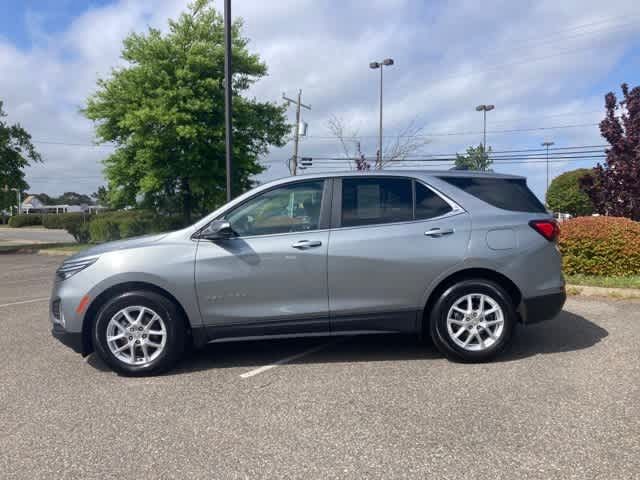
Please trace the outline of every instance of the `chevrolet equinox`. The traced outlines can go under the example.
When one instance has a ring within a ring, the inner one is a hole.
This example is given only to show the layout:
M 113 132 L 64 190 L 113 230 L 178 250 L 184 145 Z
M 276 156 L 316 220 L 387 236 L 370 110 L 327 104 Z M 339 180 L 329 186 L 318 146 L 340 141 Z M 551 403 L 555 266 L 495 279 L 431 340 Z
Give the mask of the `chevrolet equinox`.
M 66 259 L 57 270 L 49 308 L 55 336 L 84 356 L 94 351 L 114 370 L 125 375 L 152 375 L 172 368 L 187 347 L 233 338 L 380 333 L 410 333 L 429 338 L 446 357 L 464 361 L 486 361 L 500 352 L 508 343 L 517 324 L 530 324 L 554 317 L 564 305 L 565 291 L 557 242 L 558 226 L 521 177 L 489 173 L 450 171 L 379 171 L 292 177 L 267 183 L 247 192 L 186 229 L 98 245 Z

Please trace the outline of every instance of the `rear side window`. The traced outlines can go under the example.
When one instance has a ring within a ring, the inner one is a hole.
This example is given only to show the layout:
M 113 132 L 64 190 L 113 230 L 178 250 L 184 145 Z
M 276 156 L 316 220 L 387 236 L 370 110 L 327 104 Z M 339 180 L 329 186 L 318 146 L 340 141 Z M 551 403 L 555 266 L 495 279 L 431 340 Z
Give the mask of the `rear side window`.
M 425 219 L 434 218 L 446 214 L 452 210 L 451 206 L 439 196 L 427 187 L 418 182 L 415 182 L 415 193 L 416 197 L 415 212 L 415 219 Z
M 408 221 L 413 219 L 412 196 L 411 180 L 399 178 L 349 178 L 342 180 L 342 223 L 343 227 Z
M 498 208 L 511 211 L 544 213 L 546 210 L 544 206 L 528 188 L 524 179 L 489 178 L 467 177 L 452 177 L 444 176 L 439 178 L 444 181 L 455 186 L 489 204 Z

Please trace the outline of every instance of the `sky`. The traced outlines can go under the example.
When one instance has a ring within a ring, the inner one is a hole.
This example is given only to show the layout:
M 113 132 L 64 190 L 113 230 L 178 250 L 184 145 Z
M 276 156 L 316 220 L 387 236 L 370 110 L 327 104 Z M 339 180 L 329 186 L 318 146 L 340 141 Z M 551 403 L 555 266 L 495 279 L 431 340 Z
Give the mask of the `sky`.
M 619 90 L 620 83 L 640 84 L 640 9 L 636 0 L 444 1 L 404 0 L 233 0 L 233 16 L 244 19 L 244 35 L 250 39 L 250 48 L 268 64 L 269 75 L 258 82 L 249 94 L 263 101 L 281 102 L 283 92 L 292 97 L 302 88 L 303 102 L 311 105 L 311 111 L 303 111 L 303 120 L 309 124 L 307 137 L 301 139 L 300 155 L 317 159 L 308 171 L 331 171 L 348 168 L 347 164 L 323 162 L 321 158 L 342 156 L 342 148 L 327 129 L 330 117 L 339 118 L 350 132 L 358 134 L 364 153 L 375 157 L 378 127 L 378 72 L 368 68 L 369 62 L 393 57 L 395 64 L 384 71 L 384 129 L 386 146 L 410 125 L 421 128 L 420 147 L 412 156 L 422 158 L 450 156 L 482 141 L 482 114 L 474 110 L 479 103 L 494 104 L 496 108 L 487 114 L 487 144 L 497 151 L 539 148 L 542 141 L 553 141 L 556 148 L 605 144 L 596 124 L 603 118 L 605 93 Z M 10 123 L 18 122 L 30 132 L 44 162 L 26 170 L 31 192 L 57 195 L 69 190 L 89 194 L 105 183 L 102 161 L 111 151 L 111 147 L 95 145 L 94 125 L 80 113 L 98 78 L 107 77 L 112 68 L 125 65 L 119 57 L 123 39 L 132 32 L 144 32 L 150 27 L 166 30 L 168 18 L 177 18 L 189 2 L 180 0 L 95 0 L 17 1 L 0 0 L 0 96 Z M 533 191 L 543 199 L 546 184 L 546 164 L 539 162 L 494 164 L 494 171 L 525 175 Z M 257 179 L 262 182 L 288 175 L 287 160 L 292 154 L 292 143 L 272 150 L 261 160 L 268 169 Z M 575 168 L 594 166 L 598 159 L 559 159 L 551 162 L 551 177 Z M 294 108 L 289 108 L 289 122 L 294 122 Z M 441 163 L 432 163 L 433 168 L 449 168 Z M 413 162 L 409 164 L 425 168 L 426 164 Z

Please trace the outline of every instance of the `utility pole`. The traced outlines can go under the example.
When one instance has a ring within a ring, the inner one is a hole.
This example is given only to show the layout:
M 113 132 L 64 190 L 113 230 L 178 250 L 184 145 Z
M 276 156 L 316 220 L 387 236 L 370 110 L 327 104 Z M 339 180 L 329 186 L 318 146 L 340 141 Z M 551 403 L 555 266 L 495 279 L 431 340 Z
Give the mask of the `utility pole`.
M 549 185 L 549 147 L 555 144 L 554 143 L 553 141 L 546 141 L 541 144 L 541 145 L 546 148 L 546 183 L 545 200 L 548 191 Z
M 292 162 L 290 166 L 290 170 L 292 175 L 296 177 L 297 173 L 298 153 L 299 147 L 300 125 L 301 117 L 301 107 L 306 109 L 311 110 L 311 106 L 303 104 L 301 100 L 302 98 L 302 91 L 300 88 L 298 91 L 297 101 L 288 97 L 283 93 L 282 98 L 287 101 L 289 105 L 293 104 L 296 105 L 296 120 L 294 134 L 294 149 Z
M 232 146 L 233 142 L 232 131 L 232 58 L 231 51 L 232 47 L 231 30 L 231 0 L 224 0 L 224 45 L 225 49 L 224 60 L 225 86 L 225 139 L 226 181 L 226 194 L 227 202 L 232 199 Z

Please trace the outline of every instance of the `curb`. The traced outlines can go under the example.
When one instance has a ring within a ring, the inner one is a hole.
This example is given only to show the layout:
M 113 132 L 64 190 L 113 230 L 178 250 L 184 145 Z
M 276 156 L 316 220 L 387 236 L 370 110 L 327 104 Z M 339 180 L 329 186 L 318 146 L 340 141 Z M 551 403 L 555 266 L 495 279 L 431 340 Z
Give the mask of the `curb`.
M 51 256 L 64 256 L 66 257 L 71 256 L 77 252 L 70 251 L 58 250 L 37 250 L 32 253 L 35 253 L 40 255 Z
M 61 248 L 59 243 L 46 243 L 41 243 L 22 244 L 8 245 L 4 245 L 0 244 L 0 255 L 5 254 L 38 254 L 41 250 L 49 248 Z
M 566 287 L 567 295 L 572 296 L 597 297 L 605 297 L 621 299 L 640 299 L 640 289 L 632 288 L 623 288 L 603 287 L 587 286 L 583 285 L 567 284 Z

